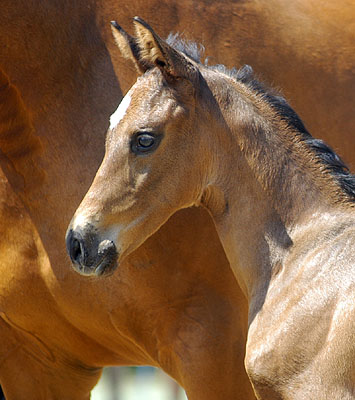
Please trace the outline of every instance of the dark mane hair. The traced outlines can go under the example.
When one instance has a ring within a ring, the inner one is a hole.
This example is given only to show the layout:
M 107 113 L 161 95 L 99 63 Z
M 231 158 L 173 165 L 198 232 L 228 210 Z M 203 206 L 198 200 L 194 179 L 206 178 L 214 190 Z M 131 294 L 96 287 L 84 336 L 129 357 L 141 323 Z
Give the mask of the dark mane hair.
M 280 118 L 286 122 L 288 126 L 300 133 L 302 139 L 313 152 L 323 167 L 327 171 L 332 175 L 349 198 L 350 201 L 355 202 L 355 175 L 351 174 L 349 169 L 339 156 L 325 143 L 322 140 L 313 138 L 304 125 L 300 118 L 284 98 L 275 90 L 268 88 L 255 77 L 252 67 L 246 65 L 239 69 L 234 68 L 229 69 L 222 65 L 217 65 L 209 66 L 206 61 L 203 66 L 221 72 L 244 84 L 250 89 L 263 97 L 264 100 L 276 111 Z M 170 34 L 167 40 L 168 44 L 184 54 L 194 61 L 202 65 L 201 58 L 204 52 L 204 47 L 193 42 L 185 40 L 178 34 Z

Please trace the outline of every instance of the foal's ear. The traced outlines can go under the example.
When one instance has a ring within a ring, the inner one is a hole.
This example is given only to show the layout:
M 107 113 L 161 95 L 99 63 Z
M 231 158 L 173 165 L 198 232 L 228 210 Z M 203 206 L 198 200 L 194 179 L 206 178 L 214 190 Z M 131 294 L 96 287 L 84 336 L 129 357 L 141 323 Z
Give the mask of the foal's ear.
M 162 72 L 166 79 L 171 80 L 179 78 L 184 78 L 194 82 L 198 79 L 199 74 L 197 68 L 185 57 L 168 44 L 155 33 L 148 23 L 136 16 L 134 20 L 138 44 L 140 49 L 140 55 L 143 61 L 147 62 L 148 64 L 157 66 Z
M 149 63 L 142 59 L 140 55 L 140 50 L 137 41 L 137 39 L 131 36 L 115 21 L 111 21 L 111 29 L 116 43 L 123 57 L 132 61 L 137 69 L 138 73 L 142 74 L 148 69 L 154 65 L 149 65 Z

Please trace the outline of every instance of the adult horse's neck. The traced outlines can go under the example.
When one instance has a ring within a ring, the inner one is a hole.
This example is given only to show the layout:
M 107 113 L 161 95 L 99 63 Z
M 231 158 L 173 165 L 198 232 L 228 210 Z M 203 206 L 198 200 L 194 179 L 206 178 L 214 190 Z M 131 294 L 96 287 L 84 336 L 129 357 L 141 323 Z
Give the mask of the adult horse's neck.
M 220 146 L 213 146 L 219 153 L 213 157 L 215 164 L 213 168 L 218 171 L 202 199 L 214 218 L 219 235 L 234 273 L 250 302 L 250 318 L 252 319 L 263 304 L 271 280 L 284 265 L 284 259 L 296 244 L 300 229 L 308 229 L 312 220 L 329 214 L 330 204 L 336 204 L 337 197 L 341 196 L 341 190 L 335 179 L 322 166 L 302 133 L 284 119 L 265 97 L 229 77 L 223 77 L 224 85 L 218 83 L 218 73 L 214 77 L 209 86 L 218 102 L 223 120 L 224 128 L 212 132 L 219 137 Z

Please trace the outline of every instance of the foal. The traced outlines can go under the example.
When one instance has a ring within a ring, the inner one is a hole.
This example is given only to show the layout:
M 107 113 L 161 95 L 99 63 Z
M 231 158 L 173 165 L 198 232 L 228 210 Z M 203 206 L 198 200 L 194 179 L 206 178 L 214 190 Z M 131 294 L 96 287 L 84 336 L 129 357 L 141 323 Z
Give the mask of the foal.
M 141 75 L 112 116 L 106 144 L 106 154 L 92 185 L 72 220 L 67 236 L 67 246 L 75 268 L 82 275 L 103 275 L 112 272 L 123 258 L 133 251 L 152 234 L 178 209 L 202 204 L 209 210 L 233 271 L 249 302 L 249 328 L 246 359 L 246 367 L 258 399 L 355 399 L 355 276 L 353 268 L 355 258 L 353 247 L 355 242 L 354 215 L 355 181 L 339 158 L 325 144 L 311 137 L 296 114 L 283 99 L 263 88 L 253 77 L 249 66 L 233 73 L 222 66 L 211 67 L 203 66 L 189 48 L 180 43 L 174 47 L 164 41 L 141 19 L 135 17 L 137 39 L 131 38 L 114 22 L 114 35 L 123 55 L 132 59 Z

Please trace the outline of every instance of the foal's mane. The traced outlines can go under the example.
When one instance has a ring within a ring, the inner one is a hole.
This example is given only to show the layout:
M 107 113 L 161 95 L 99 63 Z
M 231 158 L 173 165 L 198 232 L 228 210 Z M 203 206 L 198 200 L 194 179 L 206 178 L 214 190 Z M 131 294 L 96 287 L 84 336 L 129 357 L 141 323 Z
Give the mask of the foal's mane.
M 300 118 L 284 98 L 275 90 L 267 87 L 256 79 L 252 68 L 248 65 L 243 66 L 239 70 L 235 68 L 229 69 L 222 64 L 209 66 L 206 59 L 204 67 L 220 72 L 245 85 L 252 91 L 260 96 L 292 130 L 297 132 L 299 139 L 305 143 L 322 167 L 322 170 L 331 174 L 345 195 L 347 200 L 355 203 L 355 175 L 351 174 L 349 169 L 339 156 L 325 143 L 322 140 L 313 138 L 304 125 Z M 204 51 L 204 47 L 193 42 L 184 40 L 179 34 L 170 34 L 167 40 L 168 44 L 170 45 L 198 64 L 202 65 L 201 58 Z

